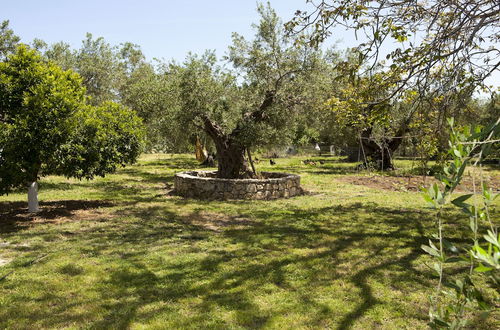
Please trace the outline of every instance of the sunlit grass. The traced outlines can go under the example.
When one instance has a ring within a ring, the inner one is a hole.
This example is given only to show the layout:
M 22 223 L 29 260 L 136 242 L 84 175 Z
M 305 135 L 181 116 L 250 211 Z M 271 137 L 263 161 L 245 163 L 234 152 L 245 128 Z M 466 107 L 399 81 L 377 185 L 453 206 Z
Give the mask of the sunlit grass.
M 0 283 L 0 328 L 145 328 L 349 328 L 413 329 L 426 327 L 429 296 L 437 281 L 423 262 L 428 260 L 419 248 L 435 230 L 433 217 L 418 192 L 403 192 L 353 185 L 341 180 L 346 175 L 373 175 L 357 171 L 354 164 L 344 163 L 338 158 L 322 158 L 325 163 L 314 166 L 301 164 L 304 157 L 280 158 L 275 166 L 270 166 L 267 160 L 261 160 L 257 169 L 300 173 L 307 195 L 275 201 L 199 201 L 169 195 L 175 172 L 199 167 L 192 156 L 144 155 L 137 165 L 121 169 L 115 174 L 92 181 L 70 180 L 56 176 L 44 178 L 40 184 L 40 197 L 44 210 L 39 216 L 29 217 L 25 212 L 25 192 L 0 197 L 0 257 L 10 262 L 0 268 L 0 277 L 9 274 Z M 468 240 L 466 221 L 458 212 L 449 210 L 447 231 L 453 240 Z M 494 318 L 480 326 L 492 329 Z M 403 160 L 400 167 L 412 167 Z

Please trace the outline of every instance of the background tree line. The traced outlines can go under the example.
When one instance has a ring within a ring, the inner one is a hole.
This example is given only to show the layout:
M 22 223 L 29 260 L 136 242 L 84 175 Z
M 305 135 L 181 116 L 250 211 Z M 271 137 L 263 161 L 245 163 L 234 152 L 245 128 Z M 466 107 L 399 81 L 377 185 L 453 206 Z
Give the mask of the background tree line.
M 284 24 L 268 4 L 257 6 L 262 20 L 255 25 L 255 38 L 249 41 L 237 34 L 233 34 L 233 42 L 222 59 L 212 53 L 188 54 L 184 62 L 157 60 L 147 61 L 138 44 L 127 43 L 113 45 L 88 33 L 79 49 L 72 49 L 69 44 L 62 42 L 49 45 L 41 40 L 33 40 L 32 45 L 43 57 L 66 69 L 72 69 L 80 75 L 91 104 L 98 105 L 108 101 L 118 102 L 135 110 L 147 127 L 146 151 L 191 152 L 198 137 L 222 157 L 229 157 L 239 171 L 244 171 L 245 153 L 250 149 L 317 143 L 330 144 L 351 158 L 382 169 L 392 169 L 392 157 L 399 154 L 427 159 L 443 157 L 447 146 L 446 118 L 453 116 L 458 124 L 483 123 L 499 115 L 498 98 L 494 92 L 479 98 L 475 92 L 479 78 L 458 70 L 446 71 L 443 64 L 429 68 L 425 77 L 412 80 L 408 76 L 408 67 L 400 65 L 409 55 L 396 50 L 384 61 L 375 61 L 370 49 L 378 51 L 382 37 L 378 35 L 366 45 L 353 49 L 320 51 L 316 46 L 328 31 L 317 27 L 289 33 L 293 29 L 310 23 L 311 18 L 298 12 L 297 20 Z M 0 34 L 0 50 L 3 57 L 20 41 L 4 21 Z M 347 6 L 330 18 L 326 1 L 319 9 L 318 20 L 325 24 L 329 18 L 337 20 L 353 18 L 353 7 Z M 380 32 L 402 41 L 407 40 L 409 32 L 393 20 L 383 24 Z M 231 155 L 222 156 L 228 149 Z M 421 61 L 412 65 L 426 65 Z M 424 53 L 415 51 L 415 56 Z

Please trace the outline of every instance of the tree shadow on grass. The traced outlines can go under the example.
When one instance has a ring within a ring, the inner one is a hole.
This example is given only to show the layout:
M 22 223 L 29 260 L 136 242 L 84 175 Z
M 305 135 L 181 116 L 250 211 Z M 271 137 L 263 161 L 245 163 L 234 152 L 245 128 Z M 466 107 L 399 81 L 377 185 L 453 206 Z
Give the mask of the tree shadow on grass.
M 142 207 L 127 205 L 116 211 L 116 219 L 131 219 L 126 222 L 117 220 L 84 229 L 78 234 L 82 251 L 101 258 L 95 261 L 106 268 L 106 274 L 91 290 L 92 301 L 81 303 L 92 305 L 93 310 L 78 316 L 72 315 L 58 297 L 41 298 L 40 304 L 49 306 L 57 302 L 44 324 L 51 327 L 65 326 L 70 319 L 98 328 L 116 327 L 129 328 L 133 323 L 147 325 L 159 318 L 167 319 L 169 327 L 262 327 L 278 317 L 284 320 L 290 315 L 300 315 L 298 326 L 348 328 L 369 315 L 374 308 L 381 305 L 393 309 L 402 305 L 408 318 L 425 324 L 426 315 L 417 313 L 420 307 L 412 306 L 413 302 L 389 303 L 380 297 L 385 295 L 396 301 L 391 292 L 396 290 L 406 294 L 418 291 L 425 292 L 434 283 L 430 272 L 422 271 L 415 262 L 422 254 L 419 246 L 427 241 L 425 229 L 433 224 L 425 219 L 426 214 L 415 210 L 403 210 L 371 204 L 338 205 L 329 207 L 291 208 L 283 210 L 271 203 L 259 206 L 246 215 L 206 213 L 202 205 L 187 215 L 178 214 L 167 207 L 157 205 Z M 345 282 L 349 292 L 342 291 L 339 281 Z
M 109 308 L 109 318 L 94 324 L 99 327 L 115 324 L 127 325 L 122 318 L 124 311 L 139 319 L 153 317 L 139 312 L 141 306 L 160 301 L 166 301 L 174 305 L 188 299 L 197 299 L 191 314 L 180 325 L 218 323 L 216 311 L 221 308 L 229 309 L 239 315 L 238 325 L 248 327 L 259 327 L 275 316 L 273 312 L 263 311 L 253 299 L 254 290 L 259 291 L 259 287 L 270 285 L 276 290 L 286 290 L 297 299 L 293 307 L 305 312 L 311 326 L 320 326 L 331 321 L 333 311 L 329 306 L 319 303 L 315 297 L 315 292 L 324 290 L 331 282 L 343 277 L 359 290 L 359 302 L 352 307 L 351 311 L 338 320 L 336 327 L 342 329 L 348 328 L 375 306 L 382 303 L 377 297 L 369 280 L 389 281 L 391 286 L 403 290 L 425 290 L 431 282 L 431 276 L 415 268 L 413 263 L 421 254 L 420 245 L 426 242 L 419 212 L 394 210 L 389 208 L 370 208 L 365 224 L 352 218 L 359 210 L 358 204 L 348 207 L 332 207 L 309 210 L 296 209 L 286 216 L 277 215 L 272 211 L 260 210 L 253 213 L 253 219 L 228 226 L 216 234 L 239 249 L 229 251 L 214 249 L 206 251 L 206 256 L 194 260 L 176 261 L 163 266 L 161 271 L 151 269 L 133 254 L 129 256 L 131 270 L 113 270 L 106 284 L 106 292 L 119 302 Z M 189 237 L 197 236 L 202 242 L 210 239 L 214 232 L 199 223 L 200 212 L 193 214 L 183 217 L 174 216 L 173 222 L 185 233 L 176 237 L 184 241 Z M 351 218 L 351 224 L 344 224 L 344 228 L 339 228 L 330 221 L 310 223 L 306 219 L 322 217 L 327 214 Z M 306 276 L 303 283 L 298 284 L 291 280 L 289 267 Z M 347 266 L 351 271 L 337 267 L 338 263 L 344 260 L 346 253 L 358 262 Z M 137 299 L 125 307 L 121 300 L 130 290 L 136 293 Z M 306 255 L 293 254 L 294 249 L 310 250 Z M 362 255 L 350 251 L 355 247 L 364 247 Z M 393 278 L 387 278 L 387 270 L 399 275 Z M 218 219 L 206 219 L 217 224 Z M 212 313 L 211 320 L 203 316 Z M 276 314 L 286 313 L 277 308 Z M 141 241 L 141 236 L 136 233 L 135 238 Z M 425 321 L 425 314 L 417 317 Z M 377 226 L 383 226 L 384 230 L 378 231 Z
M 42 188 L 44 192 L 48 193 L 51 191 L 63 190 L 80 189 L 89 189 L 90 191 L 86 193 L 85 197 L 91 199 L 102 199 L 120 202 L 138 203 L 141 202 L 152 202 L 159 198 L 166 196 L 173 183 L 173 176 L 168 176 L 153 178 L 153 173 L 150 177 L 145 179 L 114 181 L 98 180 L 100 181 L 90 181 L 87 183 L 74 183 L 68 184 L 64 182 L 43 184 Z M 153 185 L 150 183 L 157 183 Z
M 300 175 L 301 174 L 309 174 L 314 175 L 318 174 L 331 175 L 340 175 L 347 174 L 360 173 L 355 166 L 327 166 L 318 164 L 316 165 L 311 165 L 289 166 L 277 166 L 267 170 L 269 171 L 282 172 L 292 173 Z
M 0 202 L 0 233 L 11 233 L 28 227 L 36 222 L 38 224 L 49 223 L 62 218 L 69 218 L 75 215 L 78 211 L 112 207 L 113 203 L 109 201 L 99 200 L 64 200 L 58 201 L 40 202 L 40 212 L 36 213 L 29 213 L 27 209 L 27 202 Z
M 138 167 L 130 168 L 123 169 L 120 173 L 136 178 L 138 182 L 151 183 L 155 184 L 169 182 L 173 182 L 173 175 L 169 175 L 161 174 L 151 173 L 147 171 L 141 171 L 139 166 Z

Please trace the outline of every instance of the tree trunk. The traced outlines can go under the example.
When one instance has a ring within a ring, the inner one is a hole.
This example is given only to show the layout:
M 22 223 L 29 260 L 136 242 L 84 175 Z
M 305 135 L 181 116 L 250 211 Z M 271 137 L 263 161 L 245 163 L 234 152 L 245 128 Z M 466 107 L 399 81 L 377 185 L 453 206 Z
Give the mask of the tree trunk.
M 217 176 L 220 178 L 250 178 L 254 177 L 253 173 L 248 167 L 245 158 L 245 153 L 247 146 L 242 145 L 239 139 L 242 133 L 242 128 L 239 124 L 231 133 L 225 133 L 221 126 L 214 122 L 206 115 L 202 115 L 203 125 L 204 131 L 211 137 L 215 144 L 217 152 L 218 168 Z M 262 103 L 255 111 L 245 114 L 243 120 L 255 123 L 261 122 L 267 120 L 266 110 L 274 104 L 276 91 L 271 90 L 266 92 Z
M 38 191 L 38 185 L 36 181 L 30 184 L 28 190 L 28 210 L 30 213 L 34 213 L 39 212 Z
M 378 170 L 384 171 L 387 170 L 394 170 L 394 165 L 392 159 L 395 152 L 402 143 L 404 134 L 406 133 L 407 127 L 406 122 L 396 133 L 396 137 L 386 138 L 377 143 L 371 138 L 372 129 L 368 129 L 362 132 L 361 136 L 361 140 L 363 163 L 365 167 L 374 167 Z
M 246 163 L 245 156 L 245 152 L 246 148 L 229 139 L 222 138 L 219 140 L 215 141 L 217 151 L 218 169 L 217 176 L 220 178 L 242 178 L 251 176 L 250 172 Z
M 220 126 L 212 122 L 208 117 L 204 117 L 204 127 L 205 131 L 212 139 L 214 141 L 217 153 L 218 166 L 217 177 L 230 179 L 235 178 L 239 178 L 252 177 L 251 171 L 249 171 L 245 160 L 245 155 L 246 147 L 237 142 L 236 134 L 225 134 Z
M 256 171 L 253 160 L 252 159 L 251 155 L 250 148 L 245 149 L 247 150 L 248 162 L 250 163 L 253 175 L 256 176 Z
M 363 141 L 363 146 L 365 153 L 366 159 L 363 160 L 365 167 L 374 167 L 378 170 L 384 171 L 387 170 L 394 170 L 394 165 L 392 159 L 393 152 L 396 151 L 390 149 L 385 140 L 382 145 L 378 145 L 377 143 L 373 142 L 367 142 Z
M 208 155 L 207 151 L 206 150 L 199 137 L 200 136 L 196 136 L 195 149 L 195 155 L 197 160 L 201 163 L 202 163 L 207 159 Z

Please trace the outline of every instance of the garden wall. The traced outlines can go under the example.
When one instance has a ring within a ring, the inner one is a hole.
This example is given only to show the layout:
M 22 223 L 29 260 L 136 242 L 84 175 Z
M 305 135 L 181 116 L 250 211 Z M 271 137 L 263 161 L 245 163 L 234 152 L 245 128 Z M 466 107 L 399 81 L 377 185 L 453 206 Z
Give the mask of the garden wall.
M 210 171 L 189 171 L 176 174 L 174 180 L 174 186 L 176 194 L 187 197 L 206 199 L 219 199 L 223 200 L 234 199 L 273 199 L 293 197 L 302 194 L 303 191 L 300 186 L 300 176 L 286 173 L 268 172 L 261 172 L 262 179 L 222 179 L 214 177 L 216 172 Z

